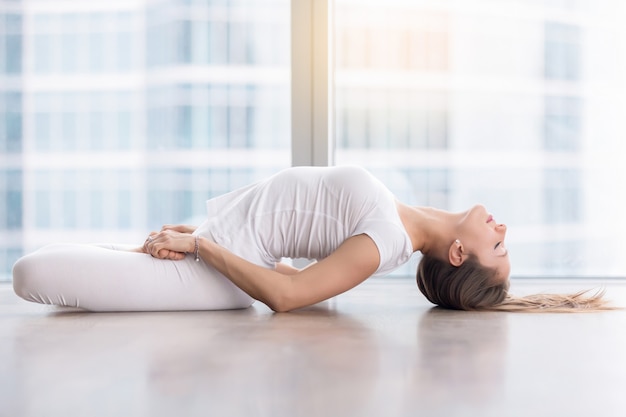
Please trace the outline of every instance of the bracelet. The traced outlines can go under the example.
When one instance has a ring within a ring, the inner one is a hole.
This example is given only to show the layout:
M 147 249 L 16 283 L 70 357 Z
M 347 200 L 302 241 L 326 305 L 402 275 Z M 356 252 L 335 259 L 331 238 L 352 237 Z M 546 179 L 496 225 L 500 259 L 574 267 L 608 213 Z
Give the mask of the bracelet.
M 199 252 L 199 237 L 197 234 L 195 237 L 195 250 L 194 248 L 195 261 L 198 262 L 200 261 Z

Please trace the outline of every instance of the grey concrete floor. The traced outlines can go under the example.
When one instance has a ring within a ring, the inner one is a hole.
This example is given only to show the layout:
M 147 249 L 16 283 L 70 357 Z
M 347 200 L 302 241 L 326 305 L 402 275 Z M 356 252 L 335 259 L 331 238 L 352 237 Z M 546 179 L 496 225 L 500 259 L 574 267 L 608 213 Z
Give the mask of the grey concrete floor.
M 319 305 L 291 313 L 274 314 L 259 302 L 247 310 L 207 312 L 139 313 L 89 313 L 56 309 L 19 300 L 8 285 L 0 286 L 0 416 L 275 416 L 482 416 L 626 416 L 626 311 L 574 314 L 477 313 L 448 311 L 432 308 L 418 292 L 412 280 L 371 280 L 347 293 Z M 514 280 L 512 292 L 569 291 L 602 284 L 616 304 L 626 307 L 626 281 L 558 281 Z

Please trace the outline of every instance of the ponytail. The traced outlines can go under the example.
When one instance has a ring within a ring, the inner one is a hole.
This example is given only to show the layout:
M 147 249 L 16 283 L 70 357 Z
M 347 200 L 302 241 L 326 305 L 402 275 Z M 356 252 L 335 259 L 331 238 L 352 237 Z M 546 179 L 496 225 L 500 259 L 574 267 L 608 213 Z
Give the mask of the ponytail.
M 490 310 L 497 311 L 522 312 L 587 312 L 613 310 L 618 308 L 610 306 L 604 297 L 606 291 L 602 290 L 585 290 L 570 294 L 536 294 L 519 297 L 508 295 L 502 303 L 493 306 Z

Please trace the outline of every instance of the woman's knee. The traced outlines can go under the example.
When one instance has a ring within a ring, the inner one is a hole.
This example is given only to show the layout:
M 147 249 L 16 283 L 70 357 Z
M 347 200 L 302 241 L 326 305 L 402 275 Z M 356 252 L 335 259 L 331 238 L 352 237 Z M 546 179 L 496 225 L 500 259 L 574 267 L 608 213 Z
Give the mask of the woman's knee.
M 64 254 L 67 250 L 67 245 L 61 244 L 50 244 L 20 258 L 14 265 L 12 270 L 14 291 L 18 295 L 24 298 L 35 290 L 39 289 L 49 278 L 55 274 L 66 258 Z
M 19 259 L 14 265 L 12 271 L 14 292 L 19 296 L 26 299 L 33 290 L 33 284 L 38 280 L 40 273 L 39 274 L 40 268 L 37 264 L 36 259 L 37 258 L 32 255 L 27 255 Z

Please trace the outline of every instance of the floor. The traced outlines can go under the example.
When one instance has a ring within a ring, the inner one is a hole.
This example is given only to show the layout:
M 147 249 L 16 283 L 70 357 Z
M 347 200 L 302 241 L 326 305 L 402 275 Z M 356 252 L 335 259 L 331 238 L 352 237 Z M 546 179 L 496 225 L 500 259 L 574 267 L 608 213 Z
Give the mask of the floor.
M 0 286 L 0 417 L 54 416 L 273 416 L 361 416 L 499 416 L 626 416 L 626 310 L 600 313 L 562 314 L 474 313 L 433 309 L 418 293 L 412 280 L 372 280 L 332 300 L 298 312 L 274 314 L 261 304 L 240 311 L 96 314 L 55 309 L 18 300 L 8 285 Z M 568 291 L 595 286 L 599 283 L 519 280 L 511 288 L 519 294 L 537 291 Z M 601 282 L 615 303 L 626 307 L 626 281 Z

